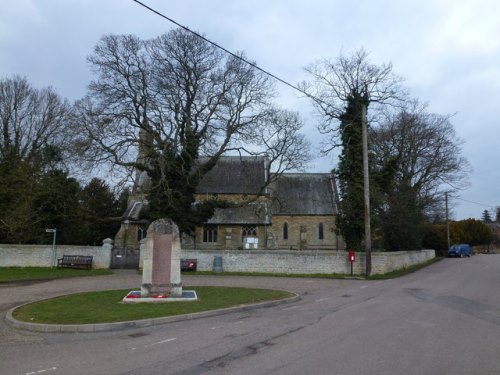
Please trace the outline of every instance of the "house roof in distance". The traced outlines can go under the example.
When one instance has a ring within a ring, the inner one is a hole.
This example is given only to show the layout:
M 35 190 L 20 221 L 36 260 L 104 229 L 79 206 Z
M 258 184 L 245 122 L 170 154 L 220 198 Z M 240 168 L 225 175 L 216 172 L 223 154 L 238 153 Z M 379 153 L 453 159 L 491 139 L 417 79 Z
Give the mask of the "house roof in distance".
M 201 180 L 196 190 L 196 194 L 258 194 L 265 183 L 265 158 L 252 156 L 221 156 L 216 164 Z

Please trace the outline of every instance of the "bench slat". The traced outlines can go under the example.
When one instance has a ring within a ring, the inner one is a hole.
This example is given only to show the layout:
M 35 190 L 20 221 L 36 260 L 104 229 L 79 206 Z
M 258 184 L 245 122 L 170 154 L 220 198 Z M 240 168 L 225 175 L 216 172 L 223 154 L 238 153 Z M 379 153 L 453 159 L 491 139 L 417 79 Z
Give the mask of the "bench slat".
M 92 266 L 93 256 L 77 255 L 63 255 L 63 257 L 58 260 L 57 267 L 80 268 L 84 268 L 91 269 Z

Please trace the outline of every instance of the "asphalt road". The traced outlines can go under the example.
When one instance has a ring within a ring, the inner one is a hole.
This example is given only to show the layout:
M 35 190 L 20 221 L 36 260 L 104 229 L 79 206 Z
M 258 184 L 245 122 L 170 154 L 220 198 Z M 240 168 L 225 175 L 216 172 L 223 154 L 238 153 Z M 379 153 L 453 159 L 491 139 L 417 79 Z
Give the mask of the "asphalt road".
M 479 374 L 500 374 L 500 255 L 477 255 L 471 258 L 444 260 L 408 276 L 382 281 L 304 279 L 294 278 L 192 276 L 183 278 L 184 285 L 233 285 L 285 289 L 301 294 L 302 300 L 295 303 L 133 330 L 87 334 L 40 334 L 14 330 L 0 323 L 0 374 L 44 374 L 48 375 L 71 374 L 253 374 Z M 136 288 L 140 283 L 140 276 L 130 271 L 124 271 L 111 276 L 27 284 L 0 284 L 0 310 L 4 314 L 9 307 L 23 302 L 81 290 Z

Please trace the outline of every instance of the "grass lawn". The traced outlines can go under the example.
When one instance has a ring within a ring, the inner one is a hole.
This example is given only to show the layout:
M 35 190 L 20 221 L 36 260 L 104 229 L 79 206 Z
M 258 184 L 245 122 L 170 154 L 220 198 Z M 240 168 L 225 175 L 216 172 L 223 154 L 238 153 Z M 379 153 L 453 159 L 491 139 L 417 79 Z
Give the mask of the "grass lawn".
M 90 270 L 62 268 L 38 267 L 2 267 L 0 270 L 0 282 L 24 281 L 31 280 L 53 279 L 71 277 L 84 276 L 109 275 L 113 273 L 108 269 L 94 269 Z
M 194 289 L 200 300 L 192 302 L 152 303 L 121 303 L 122 298 L 131 290 L 115 290 L 99 292 L 88 292 L 59 297 L 28 304 L 16 309 L 12 314 L 15 319 L 28 322 L 52 324 L 81 324 L 115 322 L 133 320 L 145 319 L 186 314 L 266 301 L 283 299 L 294 295 L 288 292 L 265 289 L 257 289 L 230 287 L 219 287 L 196 286 L 192 287 L 183 287 L 184 291 Z

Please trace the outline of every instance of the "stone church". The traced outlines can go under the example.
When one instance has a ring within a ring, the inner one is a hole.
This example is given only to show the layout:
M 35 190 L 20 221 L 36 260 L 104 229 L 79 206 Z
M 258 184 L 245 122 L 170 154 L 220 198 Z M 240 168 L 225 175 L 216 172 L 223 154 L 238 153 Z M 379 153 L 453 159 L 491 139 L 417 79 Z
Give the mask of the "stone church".
M 187 249 L 214 250 L 269 250 L 276 249 L 299 250 L 340 250 L 345 248 L 342 238 L 335 233 L 335 221 L 337 210 L 336 186 L 332 175 L 325 173 L 287 173 L 271 177 L 271 183 L 262 189 L 268 179 L 266 158 L 249 156 L 222 156 L 212 170 L 206 174 L 198 186 L 195 196 L 196 202 L 208 199 L 219 199 L 235 203 L 231 207 L 216 210 L 213 216 L 204 223 L 196 227 L 194 235 L 183 235 L 182 248 Z M 145 179 L 139 176 L 136 183 L 121 227 L 115 238 L 115 256 L 127 263 L 134 263 L 138 261 L 140 241 L 146 236 L 147 222 L 140 220 L 140 212 L 147 203 L 144 191 Z

